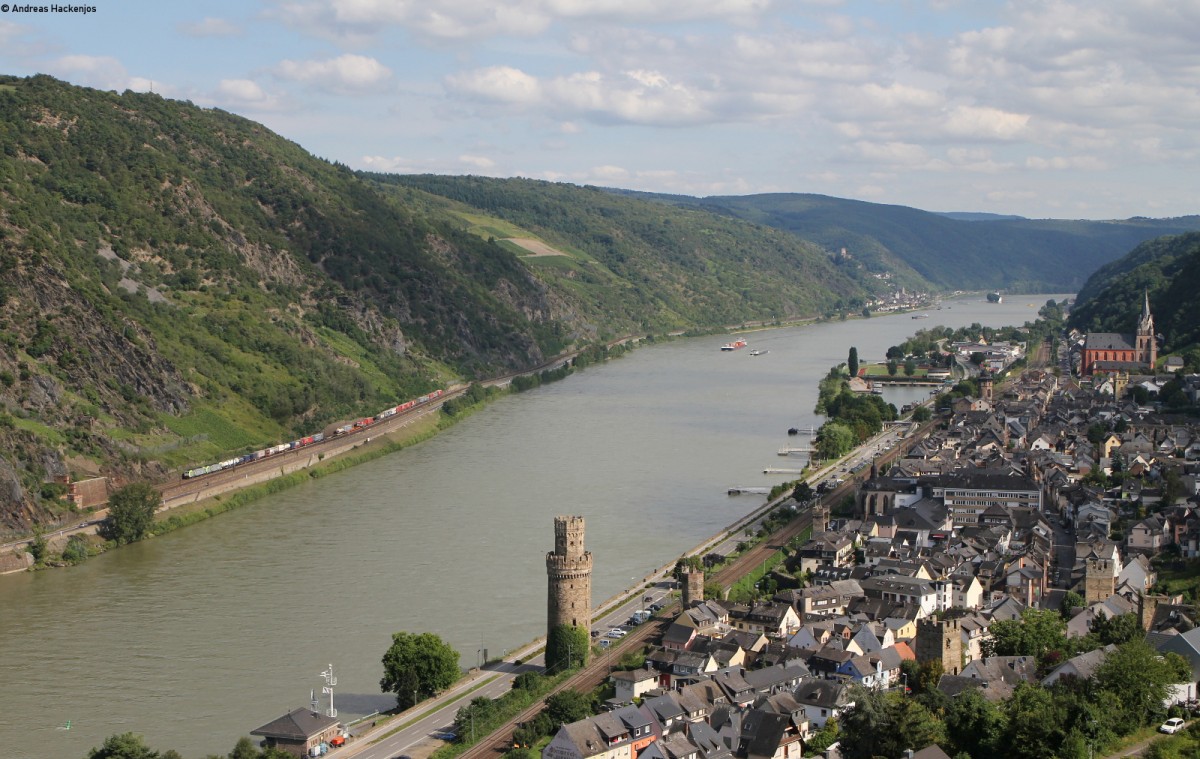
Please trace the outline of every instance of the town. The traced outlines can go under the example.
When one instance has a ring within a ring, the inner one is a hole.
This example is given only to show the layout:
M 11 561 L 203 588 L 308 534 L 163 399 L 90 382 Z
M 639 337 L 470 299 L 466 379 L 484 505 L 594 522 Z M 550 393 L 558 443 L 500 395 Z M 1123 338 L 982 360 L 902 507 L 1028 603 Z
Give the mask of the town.
M 817 507 L 816 532 L 785 561 L 793 574 L 770 580 L 776 591 L 748 604 L 707 597 L 702 569 L 681 573 L 682 609 L 637 666 L 615 672 L 600 714 L 561 726 L 542 752 L 543 759 L 794 759 L 801 756 L 990 756 L 1002 750 L 1016 756 L 1087 755 L 1144 726 L 1175 733 L 1195 709 L 1200 649 L 1194 591 L 1174 592 L 1159 584 L 1158 569 L 1174 570 L 1200 555 L 1200 421 L 1170 411 L 1199 401 L 1200 377 L 1151 372 L 1157 358 L 1148 300 L 1136 335 L 1070 335 L 1060 344 L 1060 360 L 1083 375 L 1029 369 L 1002 386 L 980 381 L 979 396 L 957 398 L 923 439 L 907 441 L 892 461 L 871 467 L 853 496 L 836 505 L 827 523 Z M 1055 705 L 1085 693 L 1106 703 L 1107 716 L 1080 716 Z M 797 576 L 799 587 L 782 587 Z

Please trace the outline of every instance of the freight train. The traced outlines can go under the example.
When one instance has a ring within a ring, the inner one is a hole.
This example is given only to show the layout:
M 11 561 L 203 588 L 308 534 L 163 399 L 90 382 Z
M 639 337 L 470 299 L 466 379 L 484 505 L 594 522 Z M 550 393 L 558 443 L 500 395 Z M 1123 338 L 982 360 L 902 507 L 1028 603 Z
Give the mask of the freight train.
M 323 432 L 249 453 L 205 466 L 186 470 L 182 474 L 182 479 L 190 479 L 228 469 L 284 452 L 301 448 L 330 439 L 369 428 L 379 422 L 398 414 L 437 399 L 445 394 L 445 390 L 439 389 L 428 394 L 396 406 L 385 409 L 375 416 L 360 419 L 352 423 L 341 426 L 332 431 L 328 436 Z

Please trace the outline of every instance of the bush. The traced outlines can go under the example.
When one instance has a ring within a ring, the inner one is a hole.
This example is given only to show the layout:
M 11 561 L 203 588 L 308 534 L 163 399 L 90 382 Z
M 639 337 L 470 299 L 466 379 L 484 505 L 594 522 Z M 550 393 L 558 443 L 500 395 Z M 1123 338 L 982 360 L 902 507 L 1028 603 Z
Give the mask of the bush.
M 87 539 L 83 535 L 77 534 L 71 536 L 68 541 L 62 552 L 62 560 L 72 565 L 81 563 L 89 557 L 91 553 Z

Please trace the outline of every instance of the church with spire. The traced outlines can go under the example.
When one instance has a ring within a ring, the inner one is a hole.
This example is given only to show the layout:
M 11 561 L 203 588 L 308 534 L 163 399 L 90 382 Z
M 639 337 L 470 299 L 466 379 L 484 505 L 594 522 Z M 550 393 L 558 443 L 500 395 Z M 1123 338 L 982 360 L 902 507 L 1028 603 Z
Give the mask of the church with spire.
M 1157 359 L 1157 344 L 1147 289 L 1144 293 L 1144 303 L 1135 334 L 1121 333 L 1087 333 L 1080 370 L 1083 376 L 1099 374 L 1152 372 Z

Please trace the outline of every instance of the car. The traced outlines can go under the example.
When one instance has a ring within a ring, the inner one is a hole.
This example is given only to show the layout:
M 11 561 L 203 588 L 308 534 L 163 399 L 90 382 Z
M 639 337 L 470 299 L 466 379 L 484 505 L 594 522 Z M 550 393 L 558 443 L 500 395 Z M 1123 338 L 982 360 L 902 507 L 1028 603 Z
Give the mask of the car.
M 1173 734 L 1181 730 L 1185 727 L 1185 721 L 1181 718 L 1175 717 L 1167 720 L 1158 728 L 1159 732 L 1169 734 Z
M 606 633 L 607 637 L 614 638 L 620 638 L 624 637 L 627 633 L 626 631 L 620 628 L 613 628 Z
M 591 637 L 596 638 L 600 636 L 602 631 L 598 630 L 592 630 L 591 633 Z
M 454 742 L 458 736 L 454 731 L 448 730 L 441 730 L 433 733 L 432 736 L 436 739 L 448 742 Z

